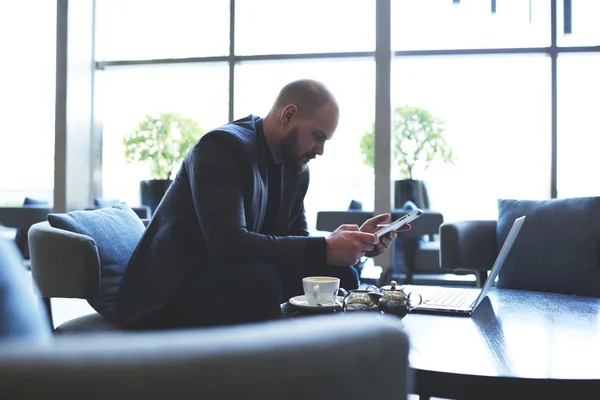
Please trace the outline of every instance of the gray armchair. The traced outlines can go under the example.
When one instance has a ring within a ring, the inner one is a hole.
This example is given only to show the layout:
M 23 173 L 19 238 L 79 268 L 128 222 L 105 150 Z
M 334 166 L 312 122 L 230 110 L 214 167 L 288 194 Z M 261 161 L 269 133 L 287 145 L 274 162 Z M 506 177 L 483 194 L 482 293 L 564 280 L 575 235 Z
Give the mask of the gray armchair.
M 90 236 L 53 227 L 45 221 L 33 225 L 29 231 L 29 240 L 31 251 L 31 263 L 32 277 L 38 288 L 40 299 L 46 310 L 53 327 L 51 303 L 51 298 L 66 298 L 89 299 L 94 297 L 98 291 L 102 277 L 102 269 L 99 252 L 99 247 L 104 243 L 99 243 Z M 70 320 L 56 327 L 55 333 L 78 332 L 88 332 L 124 329 L 121 325 L 109 321 L 97 312 Z M 141 220 L 146 226 L 150 220 Z
M 351 399 L 384 398 L 407 399 L 408 340 L 399 320 L 370 314 L 313 317 L 233 327 L 154 332 L 110 333 L 56 337 L 49 343 L 32 343 L 28 341 L 0 341 L 0 398 L 121 399 L 155 398 L 196 399 Z
M 407 399 L 409 342 L 400 320 L 394 317 L 368 313 L 348 315 L 339 314 L 308 317 L 226 327 L 173 330 L 97 332 L 83 335 L 52 335 L 40 309 L 36 307 L 14 243 L 4 240 L 0 242 L 0 322 L 0 398 L 123 399 L 140 398 L 299 399 L 363 399 L 373 397 Z M 78 297 L 84 298 L 94 293 L 98 280 L 96 244 L 91 238 L 50 227 L 45 223 L 37 223 L 30 232 L 32 250 L 33 270 L 44 296 Z M 42 249 L 53 262 L 36 269 Z
M 17 207 L 0 207 L 0 225 L 15 229 L 17 245 L 23 257 L 23 264 L 29 270 L 29 259 L 30 257 L 27 239 L 27 233 L 30 227 L 34 224 L 41 221 L 45 221 L 47 215 L 52 212 L 52 207 L 45 205 L 26 205 Z
M 433 236 L 438 234 L 440 226 L 443 222 L 443 215 L 437 211 L 424 210 L 424 214 L 416 221 L 411 224 L 411 230 L 402 234 L 402 240 L 396 241 L 393 255 L 394 259 L 393 275 L 401 272 L 397 265 L 404 264 L 406 277 L 404 283 L 411 283 L 415 273 L 436 273 L 440 274 L 446 272 L 440 269 L 439 260 L 439 242 L 432 240 Z M 317 213 L 316 230 L 331 232 L 343 224 L 353 224 L 360 225 L 373 216 L 373 211 L 350 210 L 346 211 L 321 211 Z M 398 209 L 392 211 L 392 220 L 396 219 L 411 211 L 410 209 Z
M 497 224 L 497 220 L 473 220 L 469 221 L 461 221 L 449 223 L 445 223 L 440 226 L 440 263 L 443 268 L 459 272 L 466 272 L 475 273 L 477 286 L 482 287 L 486 280 L 488 272 L 492 267 L 497 256 L 497 238 L 496 234 Z

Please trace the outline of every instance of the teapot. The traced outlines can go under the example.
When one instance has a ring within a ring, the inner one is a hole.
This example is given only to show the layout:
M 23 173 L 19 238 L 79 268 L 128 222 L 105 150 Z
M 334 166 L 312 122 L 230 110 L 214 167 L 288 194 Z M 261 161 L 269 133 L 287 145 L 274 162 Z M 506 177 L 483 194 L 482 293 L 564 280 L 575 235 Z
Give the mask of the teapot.
M 377 312 L 379 309 L 379 301 L 381 298 L 382 294 L 376 286 L 371 285 L 364 289 L 357 289 L 347 292 L 341 288 L 339 291 L 344 293 L 344 297 L 341 302 L 341 306 L 344 313 L 359 311 L 372 311 Z
M 402 288 L 397 288 L 397 281 L 391 281 L 390 286 L 381 288 L 382 295 L 378 302 L 378 312 L 385 314 L 391 314 L 402 318 L 408 314 L 408 313 L 422 302 L 422 296 L 415 292 L 410 292 L 406 293 Z M 418 301 L 416 304 L 411 300 L 411 296 L 418 296 Z

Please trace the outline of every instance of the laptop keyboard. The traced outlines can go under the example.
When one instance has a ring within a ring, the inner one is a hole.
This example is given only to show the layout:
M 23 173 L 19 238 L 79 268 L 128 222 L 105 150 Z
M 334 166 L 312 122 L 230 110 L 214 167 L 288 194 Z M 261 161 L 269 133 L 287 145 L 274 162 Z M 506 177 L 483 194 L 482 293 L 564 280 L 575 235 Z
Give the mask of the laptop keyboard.
M 431 305 L 445 306 L 456 307 L 461 307 L 464 305 L 471 305 L 477 297 L 478 293 L 476 292 L 464 290 L 443 290 L 438 293 L 430 299 L 426 300 L 425 303 Z

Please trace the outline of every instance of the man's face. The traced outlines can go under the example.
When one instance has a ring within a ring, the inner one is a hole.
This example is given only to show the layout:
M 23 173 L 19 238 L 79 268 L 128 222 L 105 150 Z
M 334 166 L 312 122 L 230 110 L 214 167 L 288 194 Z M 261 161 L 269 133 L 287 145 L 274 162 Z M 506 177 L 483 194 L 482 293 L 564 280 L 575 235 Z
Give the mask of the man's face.
M 282 141 L 282 153 L 283 161 L 294 169 L 298 173 L 303 172 L 306 168 L 307 163 L 318 155 L 323 155 L 324 151 L 325 142 L 333 137 L 338 121 L 338 112 L 336 107 L 331 104 L 327 104 L 315 113 L 314 117 L 307 119 L 297 120 L 290 129 L 288 133 Z

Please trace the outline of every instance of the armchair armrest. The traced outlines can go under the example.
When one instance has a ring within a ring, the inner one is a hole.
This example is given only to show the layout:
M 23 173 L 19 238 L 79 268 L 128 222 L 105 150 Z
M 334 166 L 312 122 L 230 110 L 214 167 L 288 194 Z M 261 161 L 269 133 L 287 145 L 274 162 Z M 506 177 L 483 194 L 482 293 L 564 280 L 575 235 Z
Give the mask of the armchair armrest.
M 388 398 L 391 390 L 395 398 L 406 399 L 408 358 L 408 340 L 399 320 L 389 316 L 362 315 L 320 316 L 242 326 L 139 333 L 104 333 L 100 335 L 57 337 L 50 345 L 18 346 L 13 343 L 0 345 L 0 398 L 82 398 L 91 399 L 172 398 L 181 399 L 204 398 L 235 399 L 283 398 L 290 399 L 349 399 Z M 375 365 L 368 360 L 378 360 Z
M 491 269 L 497 256 L 496 243 L 496 226 L 497 222 L 494 220 L 476 220 L 472 221 L 462 221 L 442 224 L 440 228 L 440 264 L 442 268 L 446 268 L 454 270 L 465 270 L 469 271 L 478 270 L 487 270 Z
M 41 297 L 46 298 L 58 297 L 73 298 L 88 298 L 96 295 L 99 285 L 101 272 L 99 256 L 95 241 L 91 237 L 52 227 L 48 222 L 40 222 L 33 225 L 30 229 L 28 235 L 30 250 L 32 277 L 38 288 Z

